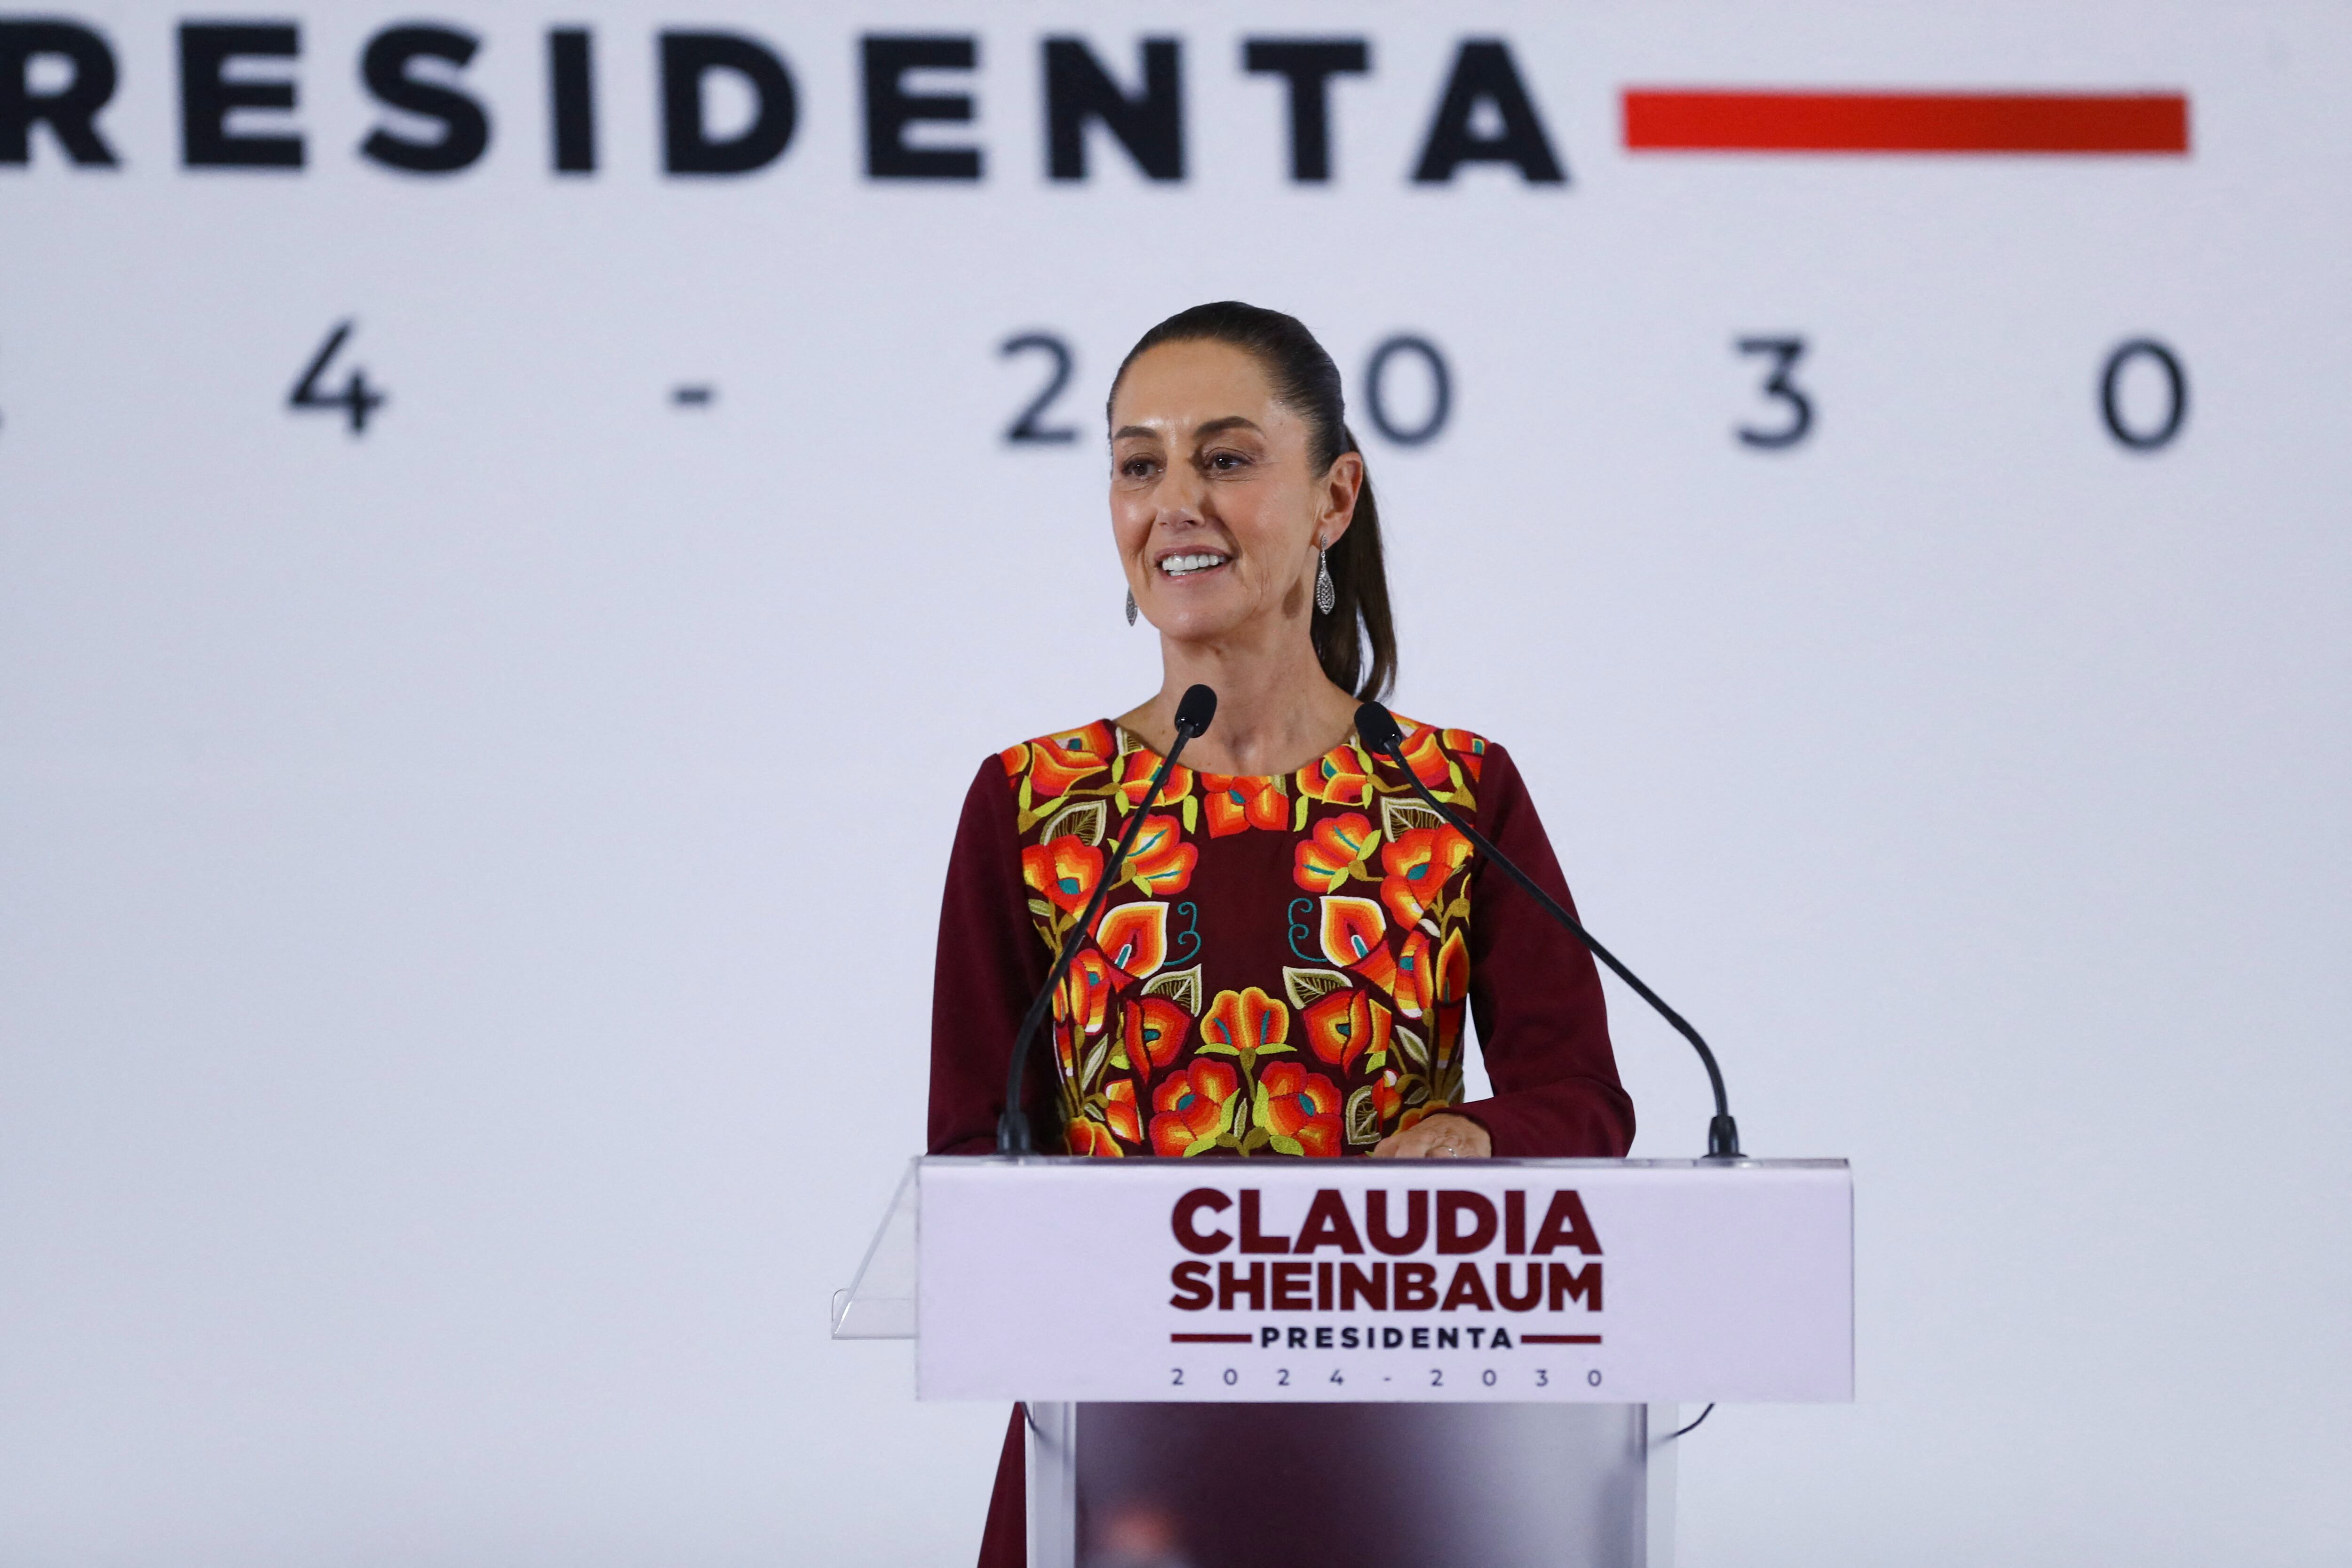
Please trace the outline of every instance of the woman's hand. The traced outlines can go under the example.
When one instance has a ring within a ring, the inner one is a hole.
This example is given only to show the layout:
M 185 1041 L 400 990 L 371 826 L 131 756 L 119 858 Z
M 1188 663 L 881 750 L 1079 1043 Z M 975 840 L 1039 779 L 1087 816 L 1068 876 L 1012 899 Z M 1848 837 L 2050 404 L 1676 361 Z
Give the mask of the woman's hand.
M 1372 1158 L 1483 1158 L 1491 1155 L 1491 1141 L 1486 1130 L 1476 1122 L 1460 1116 L 1438 1114 L 1425 1118 L 1411 1128 L 1383 1139 L 1371 1152 Z

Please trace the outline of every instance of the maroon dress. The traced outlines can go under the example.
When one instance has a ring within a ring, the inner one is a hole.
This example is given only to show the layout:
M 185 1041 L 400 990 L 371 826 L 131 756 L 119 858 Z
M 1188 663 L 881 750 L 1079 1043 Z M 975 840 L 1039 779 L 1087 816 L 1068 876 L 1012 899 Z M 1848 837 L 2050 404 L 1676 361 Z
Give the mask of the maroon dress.
M 1178 767 L 1149 806 L 1142 800 L 1161 758 L 1115 723 L 1100 721 L 1017 745 L 983 763 L 966 797 L 947 880 L 936 965 L 929 1146 L 933 1154 L 992 1152 L 1014 1032 L 1088 900 L 1129 815 L 1146 813 L 1135 847 L 1053 1002 L 1051 1044 L 1030 1062 L 1024 1099 L 1042 1146 L 1097 1156 L 1324 1157 L 1368 1153 L 1383 1138 L 1440 1110 L 1478 1122 L 1497 1156 L 1622 1156 L 1632 1142 L 1633 1110 L 1617 1078 L 1596 967 L 1588 952 L 1413 794 L 1394 763 L 1349 739 L 1293 775 L 1230 777 Z M 1400 720 L 1412 772 L 1565 905 L 1570 896 L 1531 801 L 1507 752 L 1475 735 Z M 1019 1412 L 1005 1443 L 980 1561 L 984 1568 L 1025 1562 Z M 1493 1097 L 1462 1103 L 1465 1009 L 1473 1016 Z

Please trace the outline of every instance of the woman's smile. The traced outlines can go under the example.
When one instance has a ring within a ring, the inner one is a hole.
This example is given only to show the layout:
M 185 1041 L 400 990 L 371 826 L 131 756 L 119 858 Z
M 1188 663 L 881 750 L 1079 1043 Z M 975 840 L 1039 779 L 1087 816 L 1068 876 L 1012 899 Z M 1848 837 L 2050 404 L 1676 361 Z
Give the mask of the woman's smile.
M 1223 552 L 1210 551 L 1194 551 L 1164 556 L 1158 563 L 1159 570 L 1169 578 L 1179 580 L 1196 577 L 1217 571 L 1228 563 L 1230 556 Z

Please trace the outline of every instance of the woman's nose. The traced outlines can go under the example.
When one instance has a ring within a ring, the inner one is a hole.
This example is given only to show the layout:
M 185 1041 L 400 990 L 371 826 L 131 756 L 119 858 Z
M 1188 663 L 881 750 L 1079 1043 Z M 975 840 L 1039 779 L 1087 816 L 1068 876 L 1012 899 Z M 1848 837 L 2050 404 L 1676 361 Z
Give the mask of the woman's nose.
M 1179 468 L 1171 472 L 1163 481 L 1158 498 L 1161 521 L 1165 524 L 1196 524 L 1203 521 L 1203 503 L 1206 488 L 1199 475 Z

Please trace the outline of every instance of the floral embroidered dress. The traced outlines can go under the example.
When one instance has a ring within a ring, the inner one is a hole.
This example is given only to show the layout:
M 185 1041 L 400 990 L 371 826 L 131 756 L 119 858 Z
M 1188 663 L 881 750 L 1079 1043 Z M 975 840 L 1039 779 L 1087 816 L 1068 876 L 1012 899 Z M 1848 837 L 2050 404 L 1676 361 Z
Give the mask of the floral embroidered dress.
M 1013 746 L 983 764 L 965 800 L 944 901 L 936 979 L 929 1145 L 934 1153 L 989 1152 L 1018 1022 L 1095 891 L 1114 844 L 1134 813 L 1144 814 L 1135 846 L 1053 1002 L 1051 1050 L 1034 1047 L 1027 1100 L 1041 1144 L 1098 1156 L 1334 1156 L 1368 1153 L 1381 1139 L 1442 1109 L 1484 1125 L 1498 1155 L 1619 1155 L 1630 1145 L 1633 1114 L 1615 1072 L 1597 973 L 1590 956 L 1411 790 L 1393 763 L 1349 740 L 1287 776 L 1227 776 L 1177 767 L 1152 802 L 1143 798 L 1161 757 L 1118 726 L 1103 721 Z M 1564 902 L 1569 895 L 1533 806 L 1507 752 L 1477 735 L 1402 721 L 1412 771 Z M 1495 1096 L 1462 1105 L 1465 1011 L 1473 1016 Z

